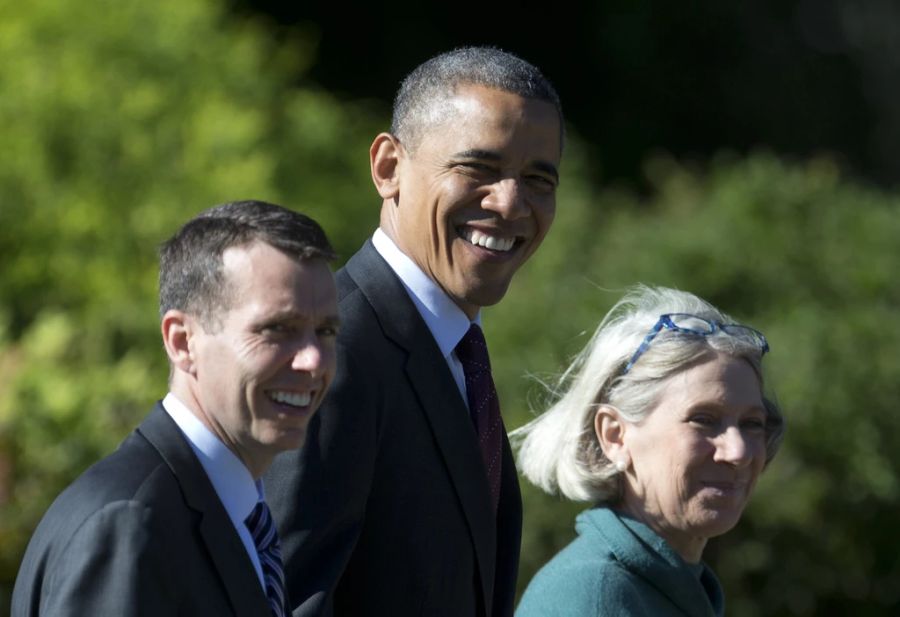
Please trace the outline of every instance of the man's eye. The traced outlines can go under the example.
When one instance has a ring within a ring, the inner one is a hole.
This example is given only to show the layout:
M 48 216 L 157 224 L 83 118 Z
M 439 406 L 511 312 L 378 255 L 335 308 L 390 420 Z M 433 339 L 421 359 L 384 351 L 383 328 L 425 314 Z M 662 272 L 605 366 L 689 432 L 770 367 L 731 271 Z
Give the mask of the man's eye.
M 545 176 L 533 174 L 525 177 L 526 182 L 532 186 L 544 191 L 551 191 L 555 190 L 557 185 L 555 181 Z
M 316 330 L 319 337 L 336 337 L 338 333 L 339 328 L 336 326 L 324 326 Z
M 290 327 L 285 324 L 277 323 L 267 324 L 261 328 L 262 332 L 266 333 L 275 334 L 282 334 L 290 331 Z
M 458 166 L 467 171 L 476 173 L 485 174 L 493 173 L 494 169 L 490 166 L 486 164 L 478 162 L 471 161 L 458 164 L 460 165 Z

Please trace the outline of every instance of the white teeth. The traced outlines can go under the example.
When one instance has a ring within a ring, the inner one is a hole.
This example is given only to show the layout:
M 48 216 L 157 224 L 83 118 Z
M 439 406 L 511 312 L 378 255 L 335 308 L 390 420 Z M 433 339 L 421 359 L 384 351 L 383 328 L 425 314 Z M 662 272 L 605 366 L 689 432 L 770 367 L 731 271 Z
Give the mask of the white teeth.
M 309 405 L 312 397 L 310 393 L 298 393 L 283 391 L 272 391 L 268 393 L 270 398 L 276 402 L 286 404 L 297 407 L 305 407 Z
M 515 238 L 506 238 L 491 236 L 477 230 L 465 229 L 463 232 L 463 237 L 472 244 L 496 251 L 505 252 L 511 249 L 515 242 Z

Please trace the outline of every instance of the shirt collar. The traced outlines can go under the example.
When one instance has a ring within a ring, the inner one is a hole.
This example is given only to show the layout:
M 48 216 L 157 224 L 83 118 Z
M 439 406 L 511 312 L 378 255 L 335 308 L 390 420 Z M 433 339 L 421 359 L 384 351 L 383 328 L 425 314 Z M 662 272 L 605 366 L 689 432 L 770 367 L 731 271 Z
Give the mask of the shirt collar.
M 163 406 L 184 434 L 210 480 L 219 498 L 235 526 L 243 525 L 257 502 L 264 499 L 264 494 L 261 480 L 255 481 L 247 468 L 236 455 L 205 426 L 186 405 L 170 392 L 162 402 Z
M 481 324 L 480 311 L 471 322 L 466 315 L 435 282 L 418 267 L 413 260 L 401 251 L 393 241 L 382 229 L 378 228 L 371 239 L 375 248 L 399 278 L 409 295 L 445 358 L 449 357 L 472 323 Z

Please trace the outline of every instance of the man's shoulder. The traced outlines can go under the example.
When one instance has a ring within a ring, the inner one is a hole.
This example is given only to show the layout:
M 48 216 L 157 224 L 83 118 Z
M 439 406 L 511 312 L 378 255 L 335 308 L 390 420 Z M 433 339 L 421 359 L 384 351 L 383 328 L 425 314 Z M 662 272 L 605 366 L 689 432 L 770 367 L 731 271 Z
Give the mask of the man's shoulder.
M 183 518 L 183 501 L 177 479 L 153 447 L 138 433 L 134 432 L 112 453 L 91 466 L 56 497 L 42 518 L 33 536 L 23 566 L 33 560 L 42 561 L 62 552 L 66 552 L 76 538 L 108 536 L 107 538 L 120 534 L 132 535 L 142 528 L 149 537 L 160 535 L 150 530 L 171 530 L 173 521 Z
M 358 252 L 351 257 L 347 264 L 336 272 L 335 278 L 338 295 L 338 307 L 341 320 L 341 333 L 338 341 L 355 347 L 360 340 L 367 341 L 367 346 L 375 339 L 382 339 L 387 333 L 385 323 L 410 317 L 415 310 L 396 275 L 368 241 Z
M 153 446 L 139 433 L 133 432 L 116 450 L 90 467 L 61 493 L 48 511 L 48 517 L 58 511 L 66 518 L 73 520 L 86 517 L 109 504 L 122 501 L 139 501 L 150 505 L 157 500 L 164 503 L 170 499 L 178 484 L 174 474 Z
M 335 274 L 335 279 L 339 301 L 348 295 L 360 291 L 361 287 L 369 283 L 373 283 L 370 290 L 376 293 L 381 289 L 381 285 L 377 284 L 397 277 L 388 264 L 368 239 L 348 260 Z
M 129 582 L 133 576 L 153 575 L 148 589 L 156 589 L 162 579 L 178 582 L 185 579 L 184 572 L 205 559 L 196 531 L 197 520 L 186 500 L 179 480 L 156 449 L 138 432 L 134 432 L 115 451 L 86 470 L 59 495 L 42 518 L 29 543 L 18 574 L 13 599 L 16 614 L 36 614 L 44 602 L 57 603 L 82 600 L 81 589 L 93 597 L 91 601 L 117 603 L 105 593 L 121 593 L 120 584 L 134 591 Z M 173 555 L 178 555 L 178 563 L 169 562 Z

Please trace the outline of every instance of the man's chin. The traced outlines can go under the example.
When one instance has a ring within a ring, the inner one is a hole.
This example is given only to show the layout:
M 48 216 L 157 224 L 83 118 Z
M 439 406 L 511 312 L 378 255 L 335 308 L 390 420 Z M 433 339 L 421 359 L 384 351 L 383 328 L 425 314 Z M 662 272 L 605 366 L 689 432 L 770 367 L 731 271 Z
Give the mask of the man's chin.
M 489 286 L 482 285 L 468 290 L 464 297 L 464 302 L 469 305 L 479 308 L 493 306 L 499 303 L 506 295 L 511 280 L 507 280 L 501 283 L 496 283 Z
M 287 451 L 299 449 L 305 444 L 307 432 L 307 428 L 304 424 L 303 428 L 300 427 L 288 429 L 281 428 L 278 434 L 270 441 L 272 449 L 276 452 L 276 454 Z

